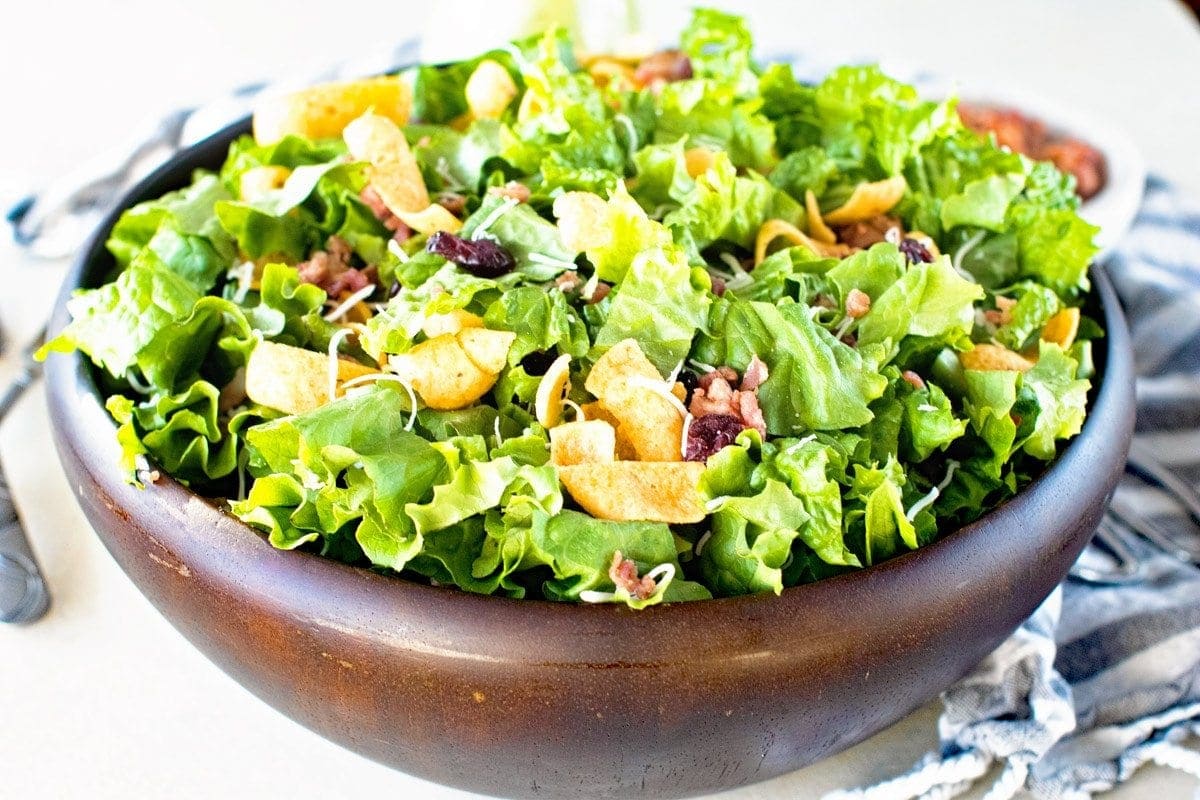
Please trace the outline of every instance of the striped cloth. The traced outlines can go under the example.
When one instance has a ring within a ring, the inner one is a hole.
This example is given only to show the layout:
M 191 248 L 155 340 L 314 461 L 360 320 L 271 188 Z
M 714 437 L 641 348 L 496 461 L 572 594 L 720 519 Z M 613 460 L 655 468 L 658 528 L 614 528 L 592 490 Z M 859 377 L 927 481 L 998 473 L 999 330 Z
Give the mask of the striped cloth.
M 939 722 L 940 750 L 929 754 L 907 774 L 873 787 L 835 791 L 827 799 L 936 800 L 958 796 L 1000 767 L 987 800 L 1004 800 L 1024 790 L 1043 800 L 1082 800 L 1124 781 L 1148 760 L 1200 775 L 1200 754 L 1179 745 L 1183 738 L 1200 730 L 1200 572 L 1116 524 L 1110 530 L 1144 566 L 1140 581 L 1108 586 L 1069 580 L 1059 587 L 1021 628 L 972 673 L 942 695 L 945 708 Z M 1107 263 L 1132 323 L 1138 375 L 1138 439 L 1193 486 L 1200 485 L 1200 207 L 1152 177 L 1138 221 Z M 247 86 L 215 104 L 172 113 L 118 155 L 19 204 L 8 215 L 17 241 L 41 256 L 70 254 L 125 188 L 175 151 L 196 142 L 247 113 L 265 85 Z M 1180 538 L 1198 536 L 1186 514 L 1164 492 L 1128 475 L 1116 497 Z M 411 40 L 386 53 L 305 78 L 298 83 L 374 74 L 414 60 L 418 45 Z M 1090 546 L 1080 561 L 1103 563 L 1108 556 Z

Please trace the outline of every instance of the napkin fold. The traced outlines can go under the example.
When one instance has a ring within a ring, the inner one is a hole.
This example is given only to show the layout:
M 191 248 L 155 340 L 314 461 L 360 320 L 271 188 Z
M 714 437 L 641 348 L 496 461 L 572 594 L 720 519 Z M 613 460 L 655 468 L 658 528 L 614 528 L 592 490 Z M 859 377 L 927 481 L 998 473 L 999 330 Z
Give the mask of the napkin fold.
M 833 791 L 825 800 L 939 800 L 960 795 L 985 778 L 992 781 L 986 800 L 1003 800 L 1025 790 L 1039 800 L 1082 800 L 1117 785 L 1150 760 L 1200 777 L 1200 754 L 1180 744 L 1189 735 L 1200 731 L 1200 573 L 1117 524 L 1113 532 L 1145 566 L 1139 581 L 1111 587 L 1069 580 L 1057 588 L 1021 628 L 966 677 L 945 692 L 939 726 L 940 749 L 925 756 L 909 773 L 871 787 Z M 1138 438 L 1193 487 L 1200 484 L 1200 206 L 1152 176 L 1138 220 L 1107 263 L 1132 327 L 1137 368 Z M 413 61 L 420 48 L 412 39 L 389 51 L 283 83 L 249 85 L 207 106 L 176 111 L 146 129 L 135 142 L 17 204 L 7 215 L 17 241 L 39 256 L 60 257 L 71 253 L 127 188 L 168 157 L 249 113 L 260 94 L 313 82 L 375 74 Z M 1117 493 L 1152 522 L 1182 539 L 1198 536 L 1192 520 L 1165 492 L 1127 475 Z M 1108 556 L 1091 546 L 1082 558 L 1103 561 Z

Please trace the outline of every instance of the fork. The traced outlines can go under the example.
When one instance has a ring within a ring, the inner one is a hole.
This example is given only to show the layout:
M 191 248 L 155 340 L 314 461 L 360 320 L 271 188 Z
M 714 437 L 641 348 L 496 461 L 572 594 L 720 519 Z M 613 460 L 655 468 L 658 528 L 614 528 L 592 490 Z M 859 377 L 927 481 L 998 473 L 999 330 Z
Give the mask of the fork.
M 0 464 L 0 623 L 27 623 L 35 621 L 44 615 L 49 606 L 49 592 L 35 559 L 8 489 L 7 480 Z M 44 328 L 35 339 L 22 350 L 19 372 L 0 396 L 0 422 L 2 422 L 24 392 L 40 375 L 42 365 L 34 359 L 34 354 L 46 336 Z

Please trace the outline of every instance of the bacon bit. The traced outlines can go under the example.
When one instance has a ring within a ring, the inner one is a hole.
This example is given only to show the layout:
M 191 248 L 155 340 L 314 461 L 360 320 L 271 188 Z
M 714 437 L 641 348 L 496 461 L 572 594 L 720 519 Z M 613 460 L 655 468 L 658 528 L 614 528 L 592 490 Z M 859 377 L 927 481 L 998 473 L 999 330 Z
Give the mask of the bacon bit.
M 900 242 L 903 237 L 903 230 L 900 221 L 896 218 L 885 215 L 879 215 L 866 220 L 835 228 L 839 241 L 844 243 L 854 248 L 865 249 L 875 244 L 886 241 Z
M 467 198 L 463 195 L 456 192 L 442 192 L 437 197 L 436 202 L 452 214 L 456 216 L 461 215 L 465 208 Z
M 564 293 L 570 293 L 579 289 L 585 283 L 576 271 L 567 271 L 556 277 L 554 282 L 556 287 Z
M 634 80 L 642 86 L 660 87 L 666 83 L 693 78 L 693 72 L 690 60 L 687 55 L 678 50 L 664 50 L 652 54 L 642 59 L 634 72 Z
M 301 281 L 319 286 L 331 297 L 337 297 L 344 293 L 353 293 L 361 290 L 376 280 L 378 274 L 350 267 L 350 261 L 352 252 L 349 244 L 340 237 L 330 236 L 326 243 L 326 249 L 313 253 L 309 259 L 296 265 Z
M 722 365 L 709 372 L 702 375 L 698 378 L 698 386 L 703 389 L 708 389 L 716 379 L 721 378 L 727 385 L 738 381 L 738 373 L 729 366 Z
M 854 348 L 857 344 L 857 337 L 852 333 L 848 333 L 839 337 L 839 341 L 848 346 Z
M 1018 302 L 1011 298 L 996 295 L 995 299 L 996 309 L 984 311 L 984 317 L 987 322 L 997 326 L 1008 325 L 1012 320 L 1012 312 Z
M 639 578 L 636 564 L 633 560 L 624 558 L 620 550 L 614 552 L 613 557 L 608 573 L 610 579 L 619 590 L 623 589 L 633 598 L 637 600 L 644 600 L 652 596 L 657 588 L 656 582 L 649 576 Z
M 755 392 L 743 391 L 737 393 L 739 414 L 746 427 L 756 429 L 765 439 L 766 433 L 765 420 Z
M 744 373 L 740 387 L 741 392 L 755 392 L 761 384 L 766 381 L 769 376 L 768 368 L 755 353 L 752 357 Z
M 531 191 L 528 186 L 516 181 L 509 181 L 503 186 L 497 186 L 489 187 L 488 194 L 498 196 L 514 199 L 521 203 L 527 202 L 531 195 Z
M 710 276 L 713 294 L 718 297 L 722 297 L 726 290 L 726 282 L 722 277 L 710 273 Z
M 871 297 L 859 289 L 855 288 L 850 290 L 847 296 L 845 306 L 847 315 L 851 318 L 858 319 L 864 316 L 870 311 L 871 305 Z
M 902 378 L 916 390 L 922 390 L 926 388 L 926 385 L 923 379 L 915 371 L 907 370 L 902 373 Z
M 431 146 L 432 140 L 429 135 L 423 135 L 415 142 L 414 147 L 418 147 L 418 148 Z
M 393 232 L 393 238 L 401 244 L 412 236 L 412 231 L 406 223 L 391 212 L 376 191 L 368 184 L 360 193 L 360 198 L 368 207 L 377 219 L 389 230 Z
M 591 297 L 587 302 L 588 305 L 593 305 L 602 301 L 609 293 L 612 287 L 611 285 L 603 282 L 598 282 Z

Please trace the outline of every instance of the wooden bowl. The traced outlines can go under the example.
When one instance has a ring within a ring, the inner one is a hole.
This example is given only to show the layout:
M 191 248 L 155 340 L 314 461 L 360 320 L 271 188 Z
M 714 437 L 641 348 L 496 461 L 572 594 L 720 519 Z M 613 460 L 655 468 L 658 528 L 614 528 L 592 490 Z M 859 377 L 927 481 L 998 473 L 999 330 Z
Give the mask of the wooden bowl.
M 644 611 L 477 596 L 388 577 L 304 553 L 276 551 L 258 533 L 169 478 L 140 491 L 122 481 L 111 422 L 84 358 L 55 356 L 47 364 L 48 394 L 59 454 L 84 511 L 116 561 L 166 618 L 223 670 L 280 711 L 334 742 L 425 779 L 478 792 L 515 797 L 676 797 L 727 789 L 785 773 L 842 750 L 907 715 L 968 671 L 1017 627 L 1061 580 L 1093 532 L 1123 468 L 1134 415 L 1130 343 L 1118 302 L 1102 270 L 1091 272 L 1108 336 L 1096 344 L 1100 379 L 1083 431 L 1030 487 L 975 522 L 918 551 L 856 573 L 767 595 L 654 607 Z M 194 168 L 218 166 L 244 121 L 183 152 L 128 193 L 119 209 L 186 184 Z M 103 244 L 117 215 L 112 213 L 81 252 L 56 311 L 55 329 L 68 320 L 63 304 L 71 289 L 100 284 L 113 268 Z

